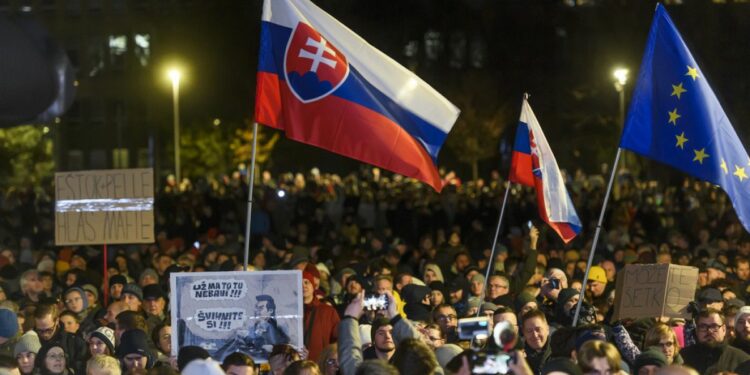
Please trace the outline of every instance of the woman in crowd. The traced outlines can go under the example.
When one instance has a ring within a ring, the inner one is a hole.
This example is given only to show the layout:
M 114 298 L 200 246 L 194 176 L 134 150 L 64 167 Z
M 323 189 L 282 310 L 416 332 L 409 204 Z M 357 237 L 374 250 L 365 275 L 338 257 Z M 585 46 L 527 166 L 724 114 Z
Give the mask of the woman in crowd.
M 58 342 L 51 342 L 41 348 L 36 358 L 36 367 L 40 372 L 41 375 L 69 375 L 73 373 L 68 367 L 68 357 L 64 350 L 63 346 Z
M 22 375 L 26 375 L 33 374 L 35 369 L 35 362 L 37 355 L 41 348 L 41 345 L 37 334 L 33 331 L 29 331 L 21 337 L 14 347 L 14 356 L 17 362 L 19 370 Z
M 683 362 L 682 358 L 679 354 L 679 349 L 680 349 L 677 337 L 673 329 L 665 323 L 657 323 L 648 330 L 645 336 L 644 345 L 643 344 L 644 349 L 655 347 L 663 353 L 667 360 L 667 365 L 676 364 L 682 364 Z

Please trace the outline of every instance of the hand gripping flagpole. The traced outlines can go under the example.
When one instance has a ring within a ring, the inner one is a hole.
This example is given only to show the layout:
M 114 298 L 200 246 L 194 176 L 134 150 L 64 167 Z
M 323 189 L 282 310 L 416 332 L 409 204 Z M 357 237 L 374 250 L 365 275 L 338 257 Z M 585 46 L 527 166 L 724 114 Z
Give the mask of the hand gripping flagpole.
M 495 255 L 498 239 L 500 232 L 506 206 L 512 183 L 508 180 L 506 184 L 506 189 L 497 225 L 496 231 L 493 242 L 492 247 L 490 258 L 488 263 L 487 268 L 484 287 L 483 286 L 480 300 L 483 304 L 486 293 L 486 290 L 488 283 L 491 271 L 494 265 L 494 261 Z M 481 312 L 481 306 L 477 313 L 477 317 L 480 317 Z
M 582 303 L 584 299 L 590 268 L 591 268 L 603 221 L 609 198 L 622 150 L 622 148 L 618 148 L 613 165 L 610 177 L 603 204 L 598 221 L 594 237 L 589 255 L 584 278 L 582 282 L 582 285 L 572 324 L 573 327 L 576 327 L 578 320 Z
M 251 218 L 253 199 L 253 193 L 255 172 L 256 156 L 257 134 L 257 130 L 258 126 L 257 122 L 253 122 L 253 130 L 252 149 L 251 166 L 249 180 L 249 187 L 247 211 L 247 216 L 245 232 L 244 249 L 244 271 L 248 271 L 249 252 L 251 229 Z

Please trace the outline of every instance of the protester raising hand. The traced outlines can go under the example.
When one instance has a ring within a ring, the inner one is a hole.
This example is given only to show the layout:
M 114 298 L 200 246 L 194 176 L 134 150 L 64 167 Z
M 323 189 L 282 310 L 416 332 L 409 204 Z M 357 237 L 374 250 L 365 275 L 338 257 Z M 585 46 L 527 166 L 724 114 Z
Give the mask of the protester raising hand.
M 532 225 L 529 230 L 529 245 L 530 249 L 535 250 L 537 249 L 537 245 L 540 233 L 538 228 L 536 226 Z
M 363 315 L 364 309 L 364 291 L 361 291 L 356 295 L 345 309 L 344 316 L 349 316 L 358 319 Z

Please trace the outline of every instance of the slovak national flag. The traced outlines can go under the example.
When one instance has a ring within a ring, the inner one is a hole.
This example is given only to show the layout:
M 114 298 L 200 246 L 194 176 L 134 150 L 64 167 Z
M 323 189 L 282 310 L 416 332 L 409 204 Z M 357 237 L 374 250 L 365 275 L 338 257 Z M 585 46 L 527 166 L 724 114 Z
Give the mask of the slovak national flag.
M 425 182 L 439 192 L 442 188 L 442 183 L 436 167 L 438 153 L 460 112 L 456 107 L 418 77 L 373 47 L 349 29 L 308 0 L 265 0 L 262 17 L 259 62 L 257 77 L 255 116 L 257 122 L 282 130 L 288 138 L 335 152 Z
M 555 158 L 543 132 L 527 100 L 524 98 L 519 124 L 516 133 L 509 178 L 512 182 L 536 188 L 537 201 L 540 217 L 555 230 L 565 243 L 570 242 L 581 230 L 581 224 L 566 188 Z

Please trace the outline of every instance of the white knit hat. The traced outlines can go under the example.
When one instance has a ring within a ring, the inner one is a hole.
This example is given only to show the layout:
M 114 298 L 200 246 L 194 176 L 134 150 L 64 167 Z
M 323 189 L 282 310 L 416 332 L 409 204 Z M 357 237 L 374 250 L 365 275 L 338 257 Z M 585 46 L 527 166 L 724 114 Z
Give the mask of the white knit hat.
M 206 359 L 196 359 L 188 363 L 181 373 L 183 375 L 225 375 L 225 373 L 218 362 L 210 358 Z

